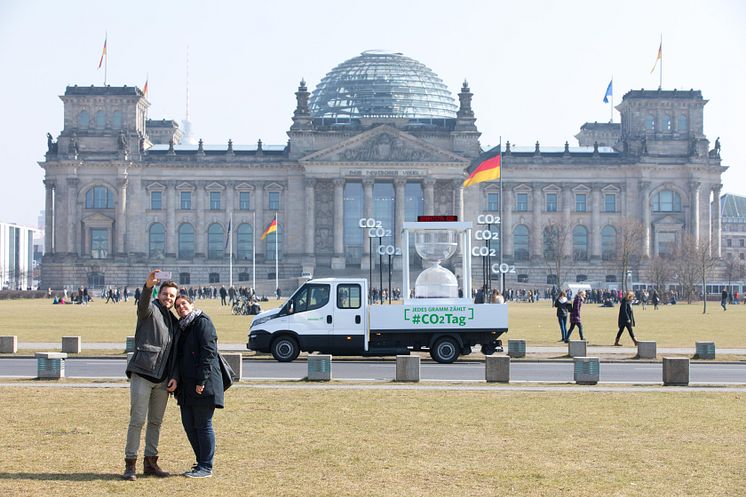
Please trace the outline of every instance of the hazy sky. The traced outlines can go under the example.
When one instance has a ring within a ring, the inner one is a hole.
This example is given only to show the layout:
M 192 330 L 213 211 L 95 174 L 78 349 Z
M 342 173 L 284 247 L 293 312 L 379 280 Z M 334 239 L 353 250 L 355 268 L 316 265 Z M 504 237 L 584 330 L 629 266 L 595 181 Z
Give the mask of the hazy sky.
M 298 83 L 304 77 L 311 92 L 326 73 L 340 63 L 368 49 L 394 50 L 422 62 L 439 75 L 455 96 L 465 78 L 469 81 L 483 148 L 508 139 L 517 146 L 578 144 L 574 138 L 583 122 L 610 120 L 610 105 L 602 103 L 604 92 L 613 74 L 615 105 L 631 89 L 657 89 L 659 72 L 650 73 L 663 35 L 663 89 L 699 89 L 707 100 L 704 131 L 712 143 L 721 137 L 723 164 L 731 168 L 724 176 L 724 192 L 746 195 L 746 146 L 737 142 L 744 132 L 743 117 L 746 106 L 746 3 L 740 0 L 682 1 L 471 1 L 467 0 L 283 1 L 76 1 L 0 0 L 0 141 L 0 221 L 35 226 L 44 204 L 43 170 L 38 166 L 46 151 L 46 133 L 60 134 L 64 109 L 59 97 L 68 85 L 103 85 L 104 73 L 97 68 L 105 35 L 108 31 L 108 84 L 141 86 L 149 77 L 150 118 L 184 119 L 186 104 L 186 53 L 190 53 L 190 113 L 194 134 L 209 144 L 254 144 L 260 137 L 265 144 L 286 144 Z

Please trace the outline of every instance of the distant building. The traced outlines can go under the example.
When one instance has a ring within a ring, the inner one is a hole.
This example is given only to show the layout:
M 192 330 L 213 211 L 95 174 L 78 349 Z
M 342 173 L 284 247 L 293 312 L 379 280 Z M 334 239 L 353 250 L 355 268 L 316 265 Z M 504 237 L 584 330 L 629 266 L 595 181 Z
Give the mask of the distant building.
M 401 247 L 401 224 L 423 214 L 453 214 L 473 222 L 480 213 L 502 214 L 502 248 L 505 262 L 516 268 L 507 279 L 508 286 L 541 287 L 562 281 L 621 282 L 619 255 L 620 228 L 627 219 L 643 223 L 642 262 L 631 269 L 635 281 L 645 281 L 646 260 L 656 255 L 671 255 L 686 234 L 714 241 L 713 253 L 720 255 L 720 203 L 710 201 L 720 197 L 722 172 L 718 143 L 713 148 L 704 133 L 704 100 L 700 91 L 629 91 L 618 106 L 621 123 L 585 123 L 577 136 L 580 146 L 516 148 L 504 143 L 502 183 L 488 182 L 464 189 L 465 171 L 482 150 L 469 85 L 464 81 L 456 100 L 433 70 L 401 54 L 369 51 L 342 63 L 327 74 L 311 94 L 303 80 L 298 87 L 287 145 L 252 144 L 182 144 L 182 132 L 174 120 L 148 120 L 149 102 L 138 87 L 68 87 L 62 97 L 65 123 L 55 142 L 50 138 L 46 159 L 39 164 L 45 170 L 47 234 L 42 286 L 140 284 L 149 267 L 170 270 L 182 285 L 227 283 L 231 251 L 236 285 L 251 284 L 252 258 L 255 251 L 259 292 L 273 292 L 275 249 L 279 254 L 279 275 L 283 289 L 296 287 L 300 274 L 366 276 L 378 242 Z M 554 274 L 546 250 L 550 225 L 566 227 L 568 235 L 559 249 L 566 262 L 562 276 Z M 388 235 L 370 242 L 358 224 L 360 217 L 380 220 Z M 260 235 L 276 215 L 278 230 L 261 241 Z M 474 282 L 481 282 L 481 263 L 474 261 Z M 417 256 L 410 258 L 415 269 L 422 264 Z M 452 264 L 457 274 L 459 270 L 458 254 Z M 230 247 L 226 244 L 231 223 Z
M 34 287 L 34 270 L 36 265 L 34 258 L 34 238 L 39 234 L 39 230 L 10 223 L 0 223 L 0 289 L 26 289 Z
M 741 261 L 746 261 L 746 197 L 729 194 L 726 194 L 719 198 L 722 216 L 722 247 L 723 257 L 727 259 L 737 259 Z

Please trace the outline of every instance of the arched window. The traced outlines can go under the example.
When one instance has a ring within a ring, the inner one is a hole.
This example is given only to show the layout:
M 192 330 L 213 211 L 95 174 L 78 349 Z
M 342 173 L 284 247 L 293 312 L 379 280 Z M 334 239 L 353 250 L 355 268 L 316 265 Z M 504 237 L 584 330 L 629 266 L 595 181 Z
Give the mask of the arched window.
M 555 225 L 551 226 L 546 226 L 543 231 L 543 254 L 545 259 L 552 260 L 562 253 L 562 249 L 560 245 L 560 234 L 559 227 Z
M 78 122 L 79 128 L 83 128 L 85 129 L 89 127 L 90 121 L 89 113 L 85 110 L 84 110 L 82 111 L 81 111 L 78 117 Z
M 278 221 L 277 227 L 275 231 L 267 235 L 265 239 L 265 260 L 271 261 L 275 261 L 275 247 L 277 243 L 277 252 L 280 257 L 282 256 L 282 236 L 281 238 L 282 231 L 280 223 Z
M 192 225 L 188 223 L 185 223 L 179 226 L 178 235 L 178 257 L 181 259 L 191 259 L 194 257 L 195 247 L 195 238 L 194 229 Z
M 616 258 L 616 231 L 614 227 L 606 225 L 601 231 L 601 238 L 602 259 L 606 261 L 612 260 Z
M 686 115 L 682 114 L 678 116 L 677 131 L 680 133 L 684 133 L 688 131 L 688 120 Z
M 208 248 L 208 259 L 223 259 L 225 252 L 225 241 L 226 241 L 223 227 L 217 223 L 213 223 L 208 228 L 208 238 L 207 242 Z
M 122 126 L 122 115 L 121 111 L 117 111 L 119 110 L 113 112 L 112 119 L 112 127 L 115 129 L 120 129 Z
M 663 190 L 656 193 L 653 198 L 653 212 L 681 212 L 681 200 L 680 196 L 677 192 L 670 190 Z
M 665 114 L 663 118 L 662 125 L 662 131 L 669 132 L 672 130 L 672 119 L 670 115 L 666 114 Z
M 525 261 L 529 259 L 529 229 L 524 225 L 519 225 L 514 228 L 513 233 L 514 259 L 517 261 Z
M 358 226 L 359 219 L 364 217 L 364 193 L 362 183 L 352 182 L 346 182 L 344 186 L 343 197 L 343 218 L 344 228 L 343 232 L 344 242 L 344 250 L 347 263 L 359 263 L 362 256 L 364 239 L 364 230 Z M 369 243 L 366 239 L 364 243 Z
M 96 112 L 95 118 L 96 128 L 99 129 L 104 129 L 106 119 L 104 111 L 100 110 Z
M 588 231 L 583 225 L 578 225 L 573 230 L 572 237 L 573 235 L 573 258 L 577 261 L 584 261 L 588 259 Z
M 250 224 L 244 223 L 238 226 L 236 233 L 237 245 L 236 256 L 238 260 L 248 260 L 252 259 L 253 253 L 253 228 Z
M 85 204 L 86 208 L 103 209 L 111 209 L 114 207 L 113 202 L 113 192 L 104 186 L 96 186 L 87 190 L 85 197 Z
M 149 230 L 149 256 L 152 258 L 162 257 L 165 251 L 165 227 L 160 223 L 153 223 Z
M 644 126 L 646 130 L 650 131 L 654 131 L 655 125 L 655 119 L 653 115 L 647 115 L 644 122 Z

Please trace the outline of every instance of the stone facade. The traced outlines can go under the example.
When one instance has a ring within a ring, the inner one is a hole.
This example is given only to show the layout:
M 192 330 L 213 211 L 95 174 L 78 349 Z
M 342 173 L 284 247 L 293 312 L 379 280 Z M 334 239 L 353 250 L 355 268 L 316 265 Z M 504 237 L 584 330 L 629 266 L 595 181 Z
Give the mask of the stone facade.
M 620 225 L 632 218 L 644 224 L 643 261 L 633 268 L 633 280 L 643 281 L 646 258 L 669 251 L 687 234 L 720 240 L 720 202 L 709 203 L 720 194 L 722 172 L 718 146 L 712 151 L 702 129 L 704 101 L 699 91 L 630 91 L 618 106 L 622 122 L 612 128 L 585 125 L 578 136 L 581 146 L 542 150 L 539 142 L 532 151 L 504 146 L 502 183 L 489 182 L 463 189 L 465 171 L 481 151 L 468 83 L 461 88 L 456 118 L 429 123 L 400 117 L 373 117 L 330 123 L 310 115 L 306 83 L 300 82 L 287 146 L 266 147 L 260 142 L 255 146 L 191 146 L 152 138 L 145 119 L 149 104 L 140 89 L 132 87 L 68 87 L 64 97 L 64 128 L 40 165 L 45 170 L 47 239 L 41 286 L 141 284 L 149 268 L 169 270 L 184 284 L 228 283 L 227 229 L 230 223 L 235 285 L 250 285 L 255 243 L 257 288 L 266 294 L 274 289 L 274 234 L 261 241 L 260 235 L 277 214 L 281 287 L 293 289 L 302 270 L 316 275 L 368 275 L 370 246 L 356 222 L 359 217 L 384 217 L 391 234 L 384 242 L 401 246 L 400 226 L 420 214 L 454 214 L 470 222 L 483 213 L 499 214 L 502 195 L 502 233 L 504 261 L 516 267 L 506 280 L 509 286 L 544 287 L 552 278 L 546 257 L 544 235 L 547 225 L 563 226 L 569 232 L 560 249 L 567 262 L 563 280 L 621 281 L 616 254 Z M 164 130 L 177 138 L 179 128 L 169 120 L 147 122 L 168 124 Z M 481 264 L 474 260 L 475 282 L 481 281 Z

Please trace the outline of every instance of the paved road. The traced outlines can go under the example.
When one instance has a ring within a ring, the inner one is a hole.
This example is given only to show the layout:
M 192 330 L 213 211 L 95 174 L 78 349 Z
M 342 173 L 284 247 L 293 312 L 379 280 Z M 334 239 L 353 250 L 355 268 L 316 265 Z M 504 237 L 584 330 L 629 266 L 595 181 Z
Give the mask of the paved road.
M 600 369 L 600 382 L 639 383 L 662 383 L 662 364 L 658 362 L 602 362 Z M 514 361 L 511 365 L 511 381 L 549 382 L 573 382 L 573 363 L 569 361 L 536 362 L 530 361 Z M 392 381 L 395 376 L 395 363 L 392 359 L 371 361 L 341 361 L 333 363 L 333 378 L 338 379 Z M 303 379 L 307 374 L 307 363 L 303 359 L 290 363 L 280 363 L 269 360 L 243 360 L 243 378 L 269 380 L 280 379 L 289 380 Z M 690 368 L 690 382 L 704 384 L 746 384 L 746 363 L 691 363 Z M 66 360 L 65 373 L 68 378 L 124 378 L 125 359 L 74 358 Z M 421 363 L 421 380 L 484 381 L 484 362 L 458 362 L 450 365 Z M 36 377 L 36 359 L 2 358 L 0 362 L 0 377 Z

